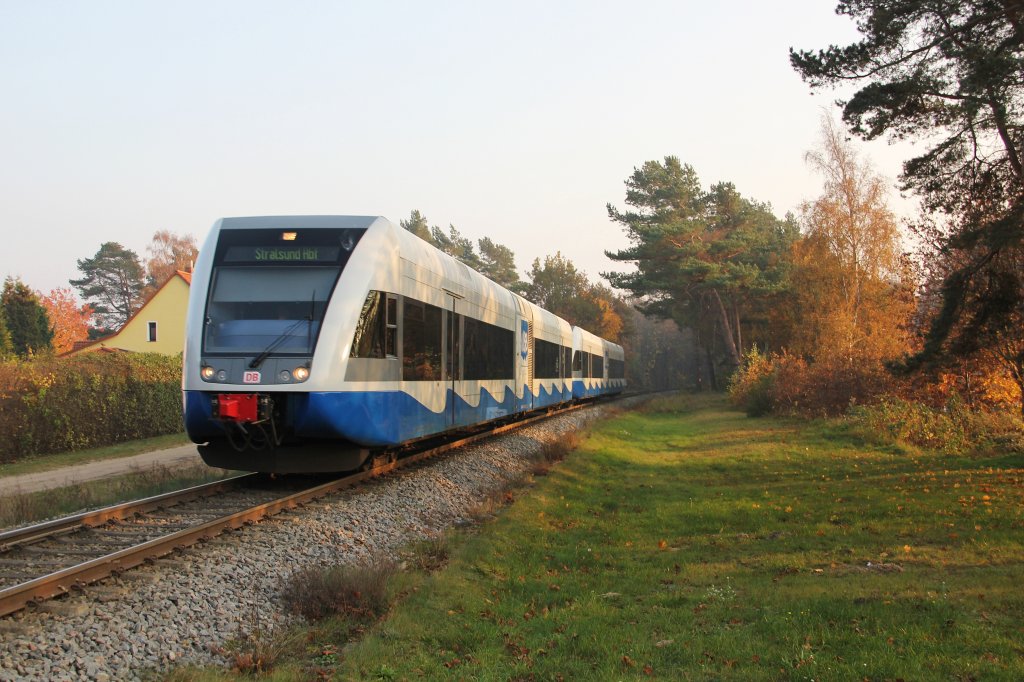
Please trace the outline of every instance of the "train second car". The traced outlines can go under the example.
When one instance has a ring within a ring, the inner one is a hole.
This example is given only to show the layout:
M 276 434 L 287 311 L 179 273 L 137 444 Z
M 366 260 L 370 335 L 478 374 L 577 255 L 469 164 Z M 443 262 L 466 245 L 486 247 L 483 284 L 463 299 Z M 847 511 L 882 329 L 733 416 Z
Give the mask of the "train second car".
M 183 372 L 183 399 L 186 430 L 208 464 L 231 469 L 276 472 L 342 471 L 359 467 L 372 450 L 393 447 L 433 435 L 624 388 L 622 348 L 571 325 L 492 281 L 383 218 L 357 216 L 223 218 L 215 223 L 201 250 L 192 279 Z

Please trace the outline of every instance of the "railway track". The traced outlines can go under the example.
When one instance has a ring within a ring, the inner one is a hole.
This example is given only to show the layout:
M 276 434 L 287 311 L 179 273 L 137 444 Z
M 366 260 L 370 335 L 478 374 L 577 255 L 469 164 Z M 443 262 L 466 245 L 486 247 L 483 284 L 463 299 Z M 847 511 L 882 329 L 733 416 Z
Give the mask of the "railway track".
M 282 495 L 282 484 L 254 473 L 0 533 L 0 617 L 81 588 L 88 584 L 213 537 L 227 530 L 237 529 L 396 470 L 468 444 L 583 407 L 574 405 L 442 442 L 432 441 L 408 450 L 382 453 L 373 458 L 371 468 L 324 482 L 310 483 L 310 478 L 286 478 L 288 490 Z

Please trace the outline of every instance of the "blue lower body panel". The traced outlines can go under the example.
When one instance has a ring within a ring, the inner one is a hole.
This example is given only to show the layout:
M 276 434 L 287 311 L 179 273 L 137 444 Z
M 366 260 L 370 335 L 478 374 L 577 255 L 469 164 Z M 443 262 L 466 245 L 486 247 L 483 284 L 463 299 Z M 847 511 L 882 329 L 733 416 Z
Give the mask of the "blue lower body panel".
M 306 394 L 306 404 L 296 411 L 294 427 L 297 436 L 321 438 L 344 438 L 368 446 L 386 446 L 395 445 L 457 427 L 470 425 L 513 413 L 516 400 L 511 388 L 506 387 L 502 401 L 495 400 L 487 391 L 482 391 L 478 404 L 474 407 L 450 389 L 446 389 L 445 410 L 435 413 L 404 392 L 332 392 Z
M 580 380 L 573 380 L 572 385 L 572 394 L 574 399 L 581 399 L 593 397 L 600 395 L 605 392 L 597 379 L 591 382 L 587 382 Z M 588 388 L 588 383 L 590 384 Z
M 546 407 L 555 405 L 572 400 L 571 392 L 567 390 L 565 391 L 555 388 L 549 392 L 546 387 L 542 385 L 537 396 L 534 403 L 536 407 Z
M 510 386 L 499 401 L 482 389 L 477 405 L 472 405 L 450 389 L 446 389 L 445 409 L 437 414 L 406 393 L 399 391 L 278 393 L 274 396 L 285 400 L 286 427 L 296 438 L 322 440 L 344 439 L 368 447 L 391 446 L 451 429 L 492 420 L 525 409 L 524 400 L 517 399 Z M 213 393 L 186 391 L 185 396 L 185 426 L 191 439 L 199 443 L 226 436 L 221 424 L 212 418 L 211 399 Z

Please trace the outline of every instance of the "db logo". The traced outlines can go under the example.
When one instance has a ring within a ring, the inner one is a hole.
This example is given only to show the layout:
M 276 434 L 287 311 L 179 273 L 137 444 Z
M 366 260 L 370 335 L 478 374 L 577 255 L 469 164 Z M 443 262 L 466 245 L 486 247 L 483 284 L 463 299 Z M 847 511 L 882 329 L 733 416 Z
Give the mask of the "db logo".
M 243 375 L 243 383 L 248 384 L 256 384 L 260 383 L 261 379 L 261 373 L 258 371 L 245 371 Z

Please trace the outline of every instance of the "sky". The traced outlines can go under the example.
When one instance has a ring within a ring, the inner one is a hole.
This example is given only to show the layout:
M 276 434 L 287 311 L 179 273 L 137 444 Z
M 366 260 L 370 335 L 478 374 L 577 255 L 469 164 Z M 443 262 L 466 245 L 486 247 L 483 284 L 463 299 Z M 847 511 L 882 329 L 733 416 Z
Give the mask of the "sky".
M 816 144 L 823 112 L 834 111 L 835 92 L 813 95 L 789 65 L 788 48 L 816 49 L 857 40 L 856 28 L 827 1 L 699 3 L 674 0 L 503 2 L 288 1 L 0 0 L 0 277 L 16 276 L 44 293 L 80 275 L 75 261 L 93 256 L 103 242 L 115 241 L 144 257 L 154 232 L 164 229 L 202 239 L 217 218 L 229 216 L 320 214 L 383 215 L 396 223 L 417 208 L 436 226 L 452 225 L 473 241 L 485 236 L 512 249 L 522 274 L 536 258 L 560 252 L 596 281 L 601 272 L 628 269 L 603 255 L 627 246 L 625 233 L 607 217 L 607 203 L 624 208 L 625 180 L 642 163 L 673 155 L 694 167 L 704 185 L 732 181 L 742 195 L 770 204 L 779 217 L 820 193 L 821 184 L 804 162 L 804 153 Z M 894 185 L 906 148 L 855 143 Z

